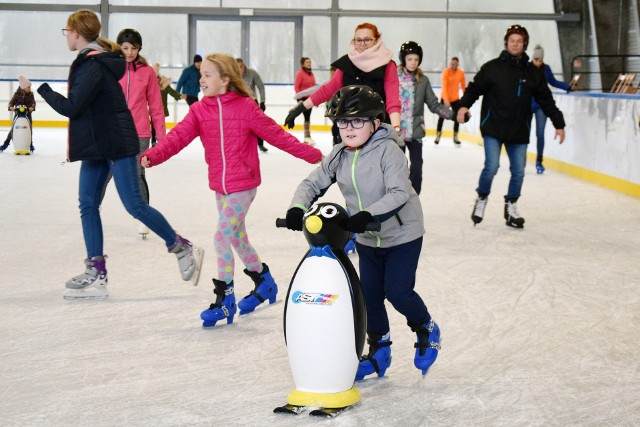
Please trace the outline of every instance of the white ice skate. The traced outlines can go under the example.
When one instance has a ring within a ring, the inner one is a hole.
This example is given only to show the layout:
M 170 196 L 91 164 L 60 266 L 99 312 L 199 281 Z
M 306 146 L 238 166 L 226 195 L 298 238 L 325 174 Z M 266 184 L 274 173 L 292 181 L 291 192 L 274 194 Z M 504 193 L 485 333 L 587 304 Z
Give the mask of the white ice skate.
M 181 276 L 184 281 L 191 281 L 194 286 L 197 286 L 199 278 L 204 253 L 203 249 L 194 245 L 188 240 L 178 235 L 176 241 L 176 243 L 169 248 L 169 252 L 175 254 L 178 260 Z
M 147 237 L 150 232 L 149 228 L 143 223 L 141 221 L 138 226 L 138 232 L 143 240 L 146 240 Z
M 107 287 L 108 281 L 107 272 L 105 266 L 105 258 L 100 256 L 85 260 L 86 268 L 85 272 L 73 278 L 66 282 L 66 290 L 63 294 L 63 299 L 104 299 L 108 297 L 108 291 Z

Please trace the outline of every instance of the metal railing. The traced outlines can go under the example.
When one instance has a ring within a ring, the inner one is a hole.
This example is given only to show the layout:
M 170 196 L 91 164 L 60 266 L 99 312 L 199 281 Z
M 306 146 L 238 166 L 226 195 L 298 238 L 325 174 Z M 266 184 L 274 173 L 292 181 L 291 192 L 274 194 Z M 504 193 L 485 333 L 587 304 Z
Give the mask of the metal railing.
M 640 55 L 603 54 L 599 55 L 580 55 L 573 57 L 571 64 L 571 77 L 579 75 L 578 90 L 584 91 L 601 92 L 609 92 L 620 74 L 635 73 L 637 76 L 632 86 L 637 88 L 640 77 Z

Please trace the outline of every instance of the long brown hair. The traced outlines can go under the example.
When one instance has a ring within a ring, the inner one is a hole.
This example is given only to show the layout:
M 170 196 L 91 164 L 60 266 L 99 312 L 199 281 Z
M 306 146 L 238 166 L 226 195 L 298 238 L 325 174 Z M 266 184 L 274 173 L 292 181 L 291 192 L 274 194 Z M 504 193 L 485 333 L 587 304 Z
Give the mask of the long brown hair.
M 205 60 L 212 62 L 217 69 L 221 77 L 225 78 L 229 78 L 228 90 L 235 92 L 243 96 L 253 97 L 252 92 L 244 80 L 240 73 L 240 71 L 237 60 L 230 55 L 219 53 L 216 53 L 206 56 Z
M 67 28 L 72 29 L 89 42 L 96 41 L 101 47 L 107 51 L 121 51 L 120 46 L 115 42 L 99 36 L 101 28 L 100 22 L 97 16 L 93 11 L 87 10 L 78 10 L 69 16 L 67 22 Z

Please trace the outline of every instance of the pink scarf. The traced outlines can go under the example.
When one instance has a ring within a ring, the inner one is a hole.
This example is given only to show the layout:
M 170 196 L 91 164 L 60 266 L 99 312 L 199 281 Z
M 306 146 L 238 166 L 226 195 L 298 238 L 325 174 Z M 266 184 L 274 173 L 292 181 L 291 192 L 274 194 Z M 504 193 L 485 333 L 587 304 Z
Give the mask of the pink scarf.
M 349 58 L 356 67 L 364 72 L 369 72 L 375 69 L 388 64 L 393 59 L 393 53 L 384 44 L 380 38 L 379 40 L 372 46 L 361 53 L 358 53 L 355 46 L 355 42 L 351 40 L 348 55 Z

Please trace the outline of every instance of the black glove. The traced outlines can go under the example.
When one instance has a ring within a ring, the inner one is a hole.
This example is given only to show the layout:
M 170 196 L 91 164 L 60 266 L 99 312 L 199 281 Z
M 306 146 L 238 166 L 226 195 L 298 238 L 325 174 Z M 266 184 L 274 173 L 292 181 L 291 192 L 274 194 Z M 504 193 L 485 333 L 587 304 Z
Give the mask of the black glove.
M 260 109 L 264 112 L 266 110 L 266 106 L 264 102 L 260 102 L 259 105 Z
M 366 231 L 365 227 L 368 223 L 373 222 L 373 216 L 369 212 L 365 211 L 361 211 L 349 217 L 346 223 L 346 229 L 351 232 L 356 233 L 362 233 Z
M 303 209 L 297 207 L 293 207 L 288 210 L 286 216 L 286 227 L 291 230 L 298 231 L 302 231 L 303 223 L 303 219 L 304 213 Z
M 290 110 L 289 111 L 284 124 L 290 129 L 292 129 L 295 125 L 295 118 L 297 117 L 305 111 L 308 109 L 304 107 L 304 106 L 303 102 L 299 102 L 295 107 Z

